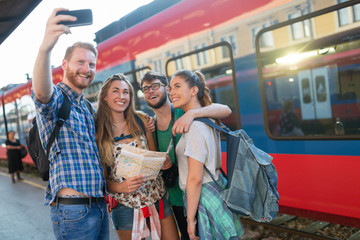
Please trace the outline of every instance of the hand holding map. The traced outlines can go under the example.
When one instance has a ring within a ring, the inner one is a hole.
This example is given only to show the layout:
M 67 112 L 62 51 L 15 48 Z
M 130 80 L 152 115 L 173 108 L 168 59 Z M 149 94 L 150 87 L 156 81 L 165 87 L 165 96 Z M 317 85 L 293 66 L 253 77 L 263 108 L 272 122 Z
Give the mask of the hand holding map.
M 129 145 L 123 144 L 122 147 L 121 154 L 117 157 L 121 159 L 119 159 L 119 163 L 116 170 L 116 175 L 120 176 L 126 179 L 133 176 L 143 175 L 145 179 L 155 179 L 157 176 L 166 158 L 167 152 L 160 152 L 152 151 L 135 147 Z

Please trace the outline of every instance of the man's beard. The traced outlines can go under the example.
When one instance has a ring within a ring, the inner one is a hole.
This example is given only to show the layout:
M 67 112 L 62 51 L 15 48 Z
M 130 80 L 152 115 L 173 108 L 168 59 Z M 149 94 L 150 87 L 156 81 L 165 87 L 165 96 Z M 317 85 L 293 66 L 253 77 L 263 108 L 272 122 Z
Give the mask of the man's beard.
M 86 81 L 77 80 L 77 72 L 72 71 L 71 69 L 67 68 L 66 70 L 66 74 L 65 74 L 68 81 L 77 88 L 82 90 L 87 88 L 90 84 L 92 80 L 91 77 Z M 84 75 L 86 75 L 85 73 Z
M 163 92 L 160 99 L 156 104 L 152 104 L 149 102 L 146 103 L 152 108 L 157 109 L 164 105 L 165 101 L 166 103 L 167 97 L 166 93 Z

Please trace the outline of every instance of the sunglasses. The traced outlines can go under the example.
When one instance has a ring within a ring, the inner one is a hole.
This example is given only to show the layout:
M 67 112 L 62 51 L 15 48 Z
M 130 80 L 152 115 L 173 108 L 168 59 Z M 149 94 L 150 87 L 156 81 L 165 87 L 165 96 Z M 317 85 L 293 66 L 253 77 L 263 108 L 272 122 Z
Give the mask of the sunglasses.
M 165 86 L 164 84 L 160 82 L 155 82 L 157 83 L 154 83 L 149 86 L 145 86 L 140 89 L 143 93 L 148 93 L 150 89 L 150 88 L 155 91 L 156 90 L 158 90 L 161 86 Z

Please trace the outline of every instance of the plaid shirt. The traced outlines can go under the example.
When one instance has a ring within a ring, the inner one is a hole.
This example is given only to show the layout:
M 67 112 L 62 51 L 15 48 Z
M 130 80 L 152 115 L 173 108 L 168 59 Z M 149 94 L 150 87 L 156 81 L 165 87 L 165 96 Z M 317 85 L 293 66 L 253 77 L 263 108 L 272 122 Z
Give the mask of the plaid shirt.
M 105 181 L 98 151 L 95 140 L 95 129 L 94 120 L 81 95 L 80 104 L 76 100 L 80 96 L 63 83 L 59 83 L 54 89 L 54 93 L 52 98 L 49 103 L 43 104 L 37 100 L 32 91 L 32 98 L 35 103 L 38 128 L 44 149 L 55 126 L 57 119 L 57 114 L 63 101 L 63 96 L 60 88 L 63 89 L 68 96 L 71 103 L 71 111 L 69 117 L 61 128 L 58 136 L 51 147 L 49 155 L 50 165 L 50 175 L 46 190 L 45 205 L 50 204 L 55 198 L 57 192 L 62 188 L 71 188 L 86 195 L 94 197 L 103 197 L 105 192 Z

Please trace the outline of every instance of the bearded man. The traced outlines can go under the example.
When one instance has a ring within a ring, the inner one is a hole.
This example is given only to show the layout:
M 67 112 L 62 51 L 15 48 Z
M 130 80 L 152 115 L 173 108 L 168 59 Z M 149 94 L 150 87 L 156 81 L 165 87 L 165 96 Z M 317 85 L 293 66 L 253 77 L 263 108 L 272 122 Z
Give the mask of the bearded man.
M 65 15 L 55 15 L 58 11 L 67 9 L 55 9 L 47 21 L 45 35 L 37 56 L 34 68 L 32 97 L 36 108 L 36 119 L 43 148 L 46 149 L 47 144 L 58 119 L 58 112 L 66 96 L 69 100 L 72 107 L 68 118 L 60 129 L 59 134 L 52 145 L 49 153 L 49 179 L 46 190 L 45 205 L 50 205 L 51 217 L 53 224 L 54 233 L 57 239 L 109 239 L 109 223 L 104 195 L 105 191 L 105 181 L 95 140 L 94 109 L 89 109 L 83 96 L 83 90 L 89 86 L 94 77 L 96 70 L 97 50 L 91 43 L 78 42 L 69 47 L 62 62 L 62 68 L 64 72 L 63 80 L 54 87 L 50 62 L 51 51 L 61 35 L 70 33 L 69 27 L 59 23 L 63 21 L 75 21 L 76 17 Z

